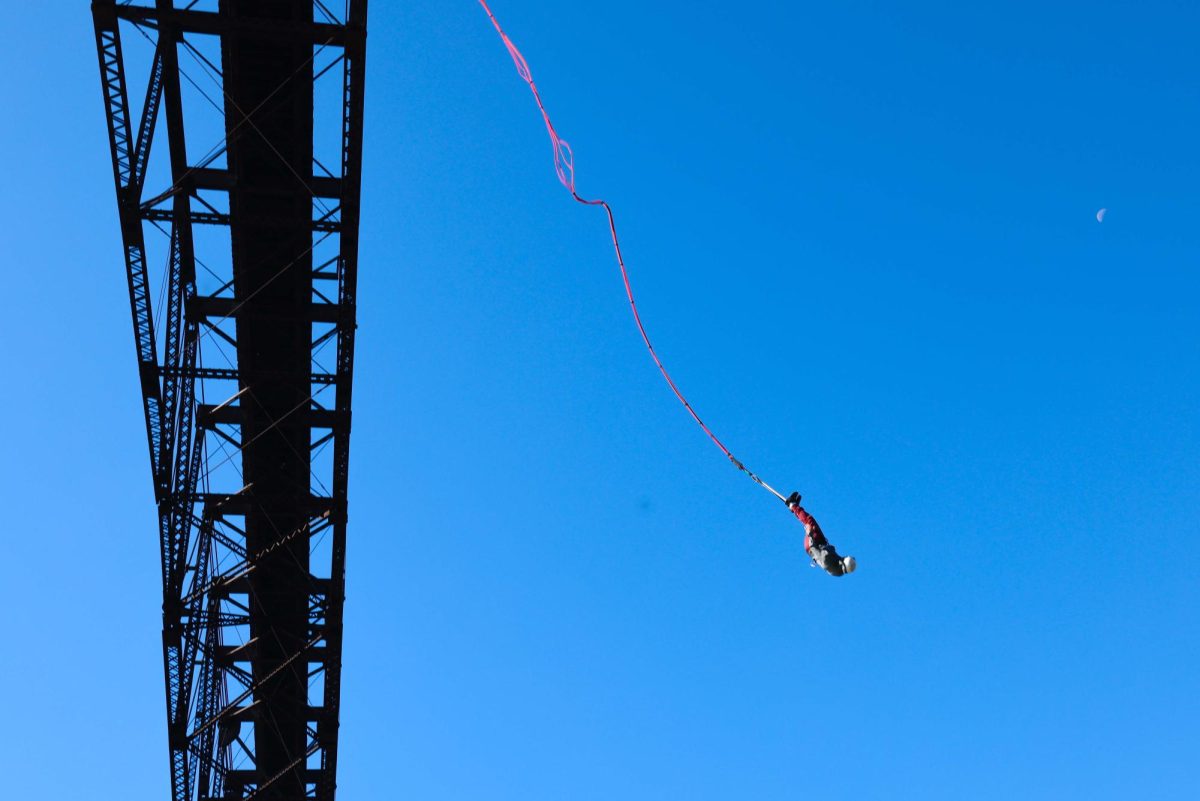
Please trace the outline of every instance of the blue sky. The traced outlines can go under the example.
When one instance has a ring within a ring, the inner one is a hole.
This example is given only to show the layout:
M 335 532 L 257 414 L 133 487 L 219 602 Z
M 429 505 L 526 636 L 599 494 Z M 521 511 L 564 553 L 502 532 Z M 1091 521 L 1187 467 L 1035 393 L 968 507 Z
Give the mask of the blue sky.
M 832 540 L 860 562 L 855 576 L 835 581 L 806 566 L 799 526 L 776 501 L 733 470 L 671 396 L 644 350 L 625 303 L 602 212 L 575 205 L 555 180 L 542 121 L 497 37 L 475 2 L 376 2 L 371 9 L 340 787 L 342 798 L 503 799 L 1182 799 L 1195 797 L 1200 705 L 1196 506 L 1200 500 L 1199 60 L 1194 49 L 1200 10 L 1186 2 L 933 3 L 630 2 L 560 4 L 497 0 L 492 8 L 529 61 L 559 131 L 575 148 L 579 191 L 614 204 L 638 302 L 653 341 L 684 392 L 735 454 L 785 492 L 797 488 Z M 10 515 L 0 567 L 1 669 L 9 689 L 0 764 L 13 796 L 165 798 L 167 785 L 155 523 L 94 45 L 86 3 L 28 6 L 0 60 L 11 190 L 6 194 L 5 443 L 0 473 Z

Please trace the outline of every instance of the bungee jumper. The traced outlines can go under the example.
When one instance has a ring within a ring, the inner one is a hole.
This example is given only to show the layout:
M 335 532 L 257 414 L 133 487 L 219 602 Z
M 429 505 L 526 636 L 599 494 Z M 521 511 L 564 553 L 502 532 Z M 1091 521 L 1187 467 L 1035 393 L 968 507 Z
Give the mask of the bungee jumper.
M 799 492 L 793 492 L 785 501 L 788 507 L 804 526 L 805 532 L 804 548 L 814 565 L 821 568 L 830 575 L 837 577 L 851 573 L 856 569 L 856 561 L 853 556 L 840 556 L 833 545 L 829 543 L 818 523 L 800 504 L 801 496 Z
M 738 460 L 701 419 L 673 381 L 654 348 L 643 325 L 634 297 L 619 241 L 613 210 L 606 200 L 582 198 L 576 191 L 573 152 L 569 144 L 558 135 L 533 79 L 531 69 L 522 54 L 504 31 L 485 0 L 478 0 L 501 39 L 514 63 L 520 77 L 529 85 L 547 130 L 552 147 L 555 171 L 560 182 L 570 193 L 573 199 L 581 204 L 600 207 L 606 212 L 613 246 L 635 322 L 650 355 L 671 390 L 697 424 L 738 470 L 742 472 L 785 504 L 804 525 L 806 533 L 804 547 L 813 562 L 831 575 L 840 576 L 854 571 L 856 564 L 853 557 L 841 557 L 825 537 L 816 521 L 799 505 L 800 493 L 794 492 L 787 499 Z

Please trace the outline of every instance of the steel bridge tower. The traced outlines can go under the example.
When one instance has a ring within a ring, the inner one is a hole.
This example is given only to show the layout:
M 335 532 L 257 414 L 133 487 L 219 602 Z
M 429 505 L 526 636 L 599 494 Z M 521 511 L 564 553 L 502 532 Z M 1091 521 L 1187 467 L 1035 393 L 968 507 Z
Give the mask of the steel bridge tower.
M 367 1 L 349 0 L 335 11 L 319 0 L 94 0 L 92 5 L 158 519 L 163 591 L 163 643 L 172 801 L 333 799 L 335 795 L 341 673 L 349 446 L 354 347 Z

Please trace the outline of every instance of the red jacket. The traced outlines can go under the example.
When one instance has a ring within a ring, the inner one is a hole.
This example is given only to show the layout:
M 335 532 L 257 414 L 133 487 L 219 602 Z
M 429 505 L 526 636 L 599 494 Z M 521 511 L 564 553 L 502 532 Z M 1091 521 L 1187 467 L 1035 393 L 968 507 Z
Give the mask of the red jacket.
M 804 526 L 806 533 L 804 544 L 805 553 L 810 552 L 813 545 L 826 545 L 828 542 L 819 525 L 815 519 L 804 510 L 805 509 L 798 505 L 791 510 Z

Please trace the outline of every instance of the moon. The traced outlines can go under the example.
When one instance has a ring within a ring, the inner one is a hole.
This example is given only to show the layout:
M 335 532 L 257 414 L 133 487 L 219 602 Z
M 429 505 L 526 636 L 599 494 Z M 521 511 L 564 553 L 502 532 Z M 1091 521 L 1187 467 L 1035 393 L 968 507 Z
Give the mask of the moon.
M 1097 222 L 1102 223 L 1107 212 L 1107 208 L 1101 208 L 1096 215 Z

